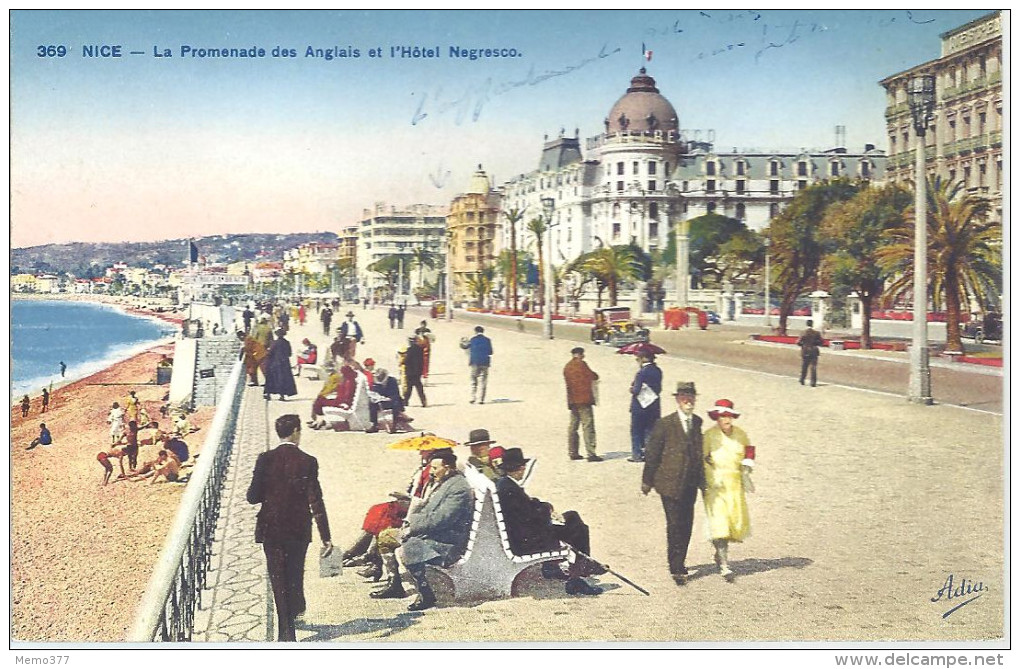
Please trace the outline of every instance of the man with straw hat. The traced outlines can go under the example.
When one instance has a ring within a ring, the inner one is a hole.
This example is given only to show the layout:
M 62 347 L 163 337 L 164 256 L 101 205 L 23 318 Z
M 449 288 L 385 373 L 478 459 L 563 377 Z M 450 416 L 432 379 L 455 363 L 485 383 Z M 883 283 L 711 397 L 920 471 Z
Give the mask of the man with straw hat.
M 676 585 L 686 585 L 688 578 L 686 560 L 693 524 L 695 503 L 698 489 L 703 487 L 704 471 L 702 464 L 702 419 L 693 413 L 696 396 L 695 383 L 684 381 L 678 383 L 674 396 L 677 408 L 676 412 L 662 418 L 656 423 L 648 440 L 642 479 L 641 492 L 646 495 L 654 488 L 660 494 L 666 518 L 667 536 L 667 553 L 670 572 Z

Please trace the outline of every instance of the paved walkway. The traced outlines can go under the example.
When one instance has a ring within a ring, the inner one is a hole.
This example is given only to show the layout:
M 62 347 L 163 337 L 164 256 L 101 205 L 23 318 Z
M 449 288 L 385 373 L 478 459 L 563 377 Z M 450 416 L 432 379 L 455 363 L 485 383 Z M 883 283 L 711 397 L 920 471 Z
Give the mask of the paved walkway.
M 629 463 L 628 387 L 635 368 L 633 359 L 602 347 L 588 347 L 588 362 L 601 376 L 596 422 L 602 463 L 570 462 L 566 456 L 562 367 L 576 342 L 491 327 L 495 353 L 486 405 L 468 404 L 467 358 L 456 342 L 472 333 L 473 322 L 429 322 L 436 336 L 425 410 L 413 399 L 414 426 L 463 442 L 471 428 L 486 427 L 503 446 L 520 446 L 540 463 L 528 491 L 563 510 L 576 509 L 590 526 L 594 554 L 651 592 L 647 597 L 607 574 L 594 580 L 607 590 L 597 598 L 567 596 L 561 584 L 529 573 L 518 598 L 464 606 L 447 603 L 421 614 L 405 611 L 410 599 L 377 601 L 367 597 L 372 588 L 349 569 L 337 578 L 319 579 L 315 551 L 310 549 L 306 573 L 307 622 L 297 630 L 301 643 L 583 642 L 588 641 L 689 642 L 939 640 L 991 641 L 1003 635 L 1003 418 L 950 406 L 918 407 L 892 396 L 824 381 L 816 388 L 799 387 L 795 378 L 672 356 L 660 357 L 667 389 L 688 378 L 697 382 L 702 417 L 717 397 L 729 397 L 743 414 L 739 420 L 758 448 L 757 492 L 749 497 L 754 535 L 730 550 L 737 581 L 731 585 L 715 574 L 699 501 L 689 564 L 697 573 L 689 586 L 677 589 L 666 570 L 664 516 L 657 496 L 639 494 L 640 466 Z M 245 399 L 208 594 L 196 640 L 261 641 L 275 637 L 262 553 L 253 540 L 255 508 L 243 500 L 256 455 L 266 447 L 267 420 L 295 411 L 305 420 L 320 383 L 301 378 L 296 401 L 263 403 L 259 389 L 249 389 Z M 356 537 L 366 508 L 405 486 L 416 465 L 417 454 L 388 450 L 391 435 L 306 431 L 301 447 L 317 457 L 334 543 L 341 550 Z M 372 357 L 393 371 L 396 350 L 425 312 L 410 310 L 405 330 L 390 330 L 382 308 L 355 311 L 367 334 L 357 358 Z M 931 601 L 950 575 L 984 583 L 985 596 L 944 619 L 948 604 Z M 328 342 L 315 321 L 291 333 L 292 344 L 308 336 L 324 351 Z M 698 337 L 677 338 L 686 353 Z M 753 346 L 762 355 L 777 352 Z

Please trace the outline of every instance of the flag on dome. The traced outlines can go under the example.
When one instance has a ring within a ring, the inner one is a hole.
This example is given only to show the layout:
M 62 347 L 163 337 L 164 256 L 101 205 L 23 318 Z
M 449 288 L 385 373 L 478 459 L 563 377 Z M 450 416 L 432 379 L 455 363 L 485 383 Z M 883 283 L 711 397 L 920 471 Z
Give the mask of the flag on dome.
M 644 57 L 646 61 L 650 61 L 652 58 L 652 51 L 646 48 L 645 44 L 642 42 L 642 52 Z

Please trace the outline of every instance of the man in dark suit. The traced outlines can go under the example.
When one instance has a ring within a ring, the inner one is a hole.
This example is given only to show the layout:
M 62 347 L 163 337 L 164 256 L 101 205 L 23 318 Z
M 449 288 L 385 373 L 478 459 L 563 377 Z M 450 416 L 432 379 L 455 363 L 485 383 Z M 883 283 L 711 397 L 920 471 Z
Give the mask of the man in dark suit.
M 642 462 L 645 456 L 645 443 L 653 427 L 661 415 L 661 406 L 659 397 L 662 387 L 662 371 L 654 362 L 655 355 L 650 352 L 642 352 L 637 355 L 639 367 L 630 389 L 632 400 L 630 404 L 632 452 L 629 462 Z
M 693 526 L 694 508 L 698 489 L 704 487 L 704 470 L 702 448 L 702 418 L 693 414 L 696 397 L 695 383 L 679 381 L 675 395 L 678 411 L 661 419 L 656 423 L 648 440 L 642 479 L 641 492 L 646 495 L 654 488 L 660 494 L 666 518 L 669 568 L 676 585 L 686 585 L 688 578 L 688 571 L 685 563 Z
M 427 403 L 421 379 L 424 371 L 424 351 L 418 341 L 417 335 L 408 338 L 408 345 L 404 360 L 405 372 L 405 393 L 402 399 L 405 406 L 409 406 L 409 400 L 413 390 L 416 389 L 423 408 Z
M 274 449 L 258 456 L 246 501 L 252 504 L 262 504 L 256 521 L 255 542 L 263 544 L 279 622 L 278 641 L 295 641 L 295 619 L 305 611 L 303 584 L 306 551 L 311 541 L 311 521 L 314 517 L 323 546 L 321 556 L 326 558 L 332 550 L 329 526 L 318 477 L 317 459 L 299 450 L 302 423 L 296 414 L 288 414 L 277 418 L 275 425 L 277 434 L 283 441 Z
M 599 595 L 603 590 L 587 583 L 581 576 L 605 573 L 601 565 L 586 557 L 590 552 L 589 528 L 575 511 L 564 511 L 561 524 L 553 521 L 554 507 L 550 504 L 529 496 L 523 489 L 522 484 L 529 459 L 525 459 L 520 448 L 505 449 L 502 465 L 505 475 L 496 480 L 496 488 L 511 549 L 515 555 L 526 555 L 559 550 L 563 541 L 584 556 L 578 554 L 568 567 L 566 587 L 567 594 Z M 560 570 L 543 565 L 543 574 L 548 578 L 561 577 Z

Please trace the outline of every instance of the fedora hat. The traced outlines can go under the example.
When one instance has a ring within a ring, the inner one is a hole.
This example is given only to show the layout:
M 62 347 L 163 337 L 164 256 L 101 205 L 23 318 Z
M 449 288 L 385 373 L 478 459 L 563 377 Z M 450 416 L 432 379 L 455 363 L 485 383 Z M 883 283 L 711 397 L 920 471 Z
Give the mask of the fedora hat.
M 469 439 L 463 444 L 469 447 L 480 445 L 486 445 L 494 442 L 486 429 L 473 429 L 469 434 Z
M 730 416 L 737 419 L 740 415 L 740 413 L 735 411 L 733 401 L 726 399 L 720 399 L 715 402 L 713 409 L 708 412 L 708 415 L 711 420 L 716 420 L 721 416 Z
M 352 311 L 348 311 L 345 315 L 347 316 L 345 317 L 354 317 L 355 315 Z
M 682 394 L 696 396 L 695 382 L 685 381 L 677 382 L 676 390 L 674 395 L 678 395 Z
M 523 457 L 522 449 L 514 447 L 506 449 L 503 458 L 502 467 L 504 471 L 509 472 L 527 464 L 530 460 Z

